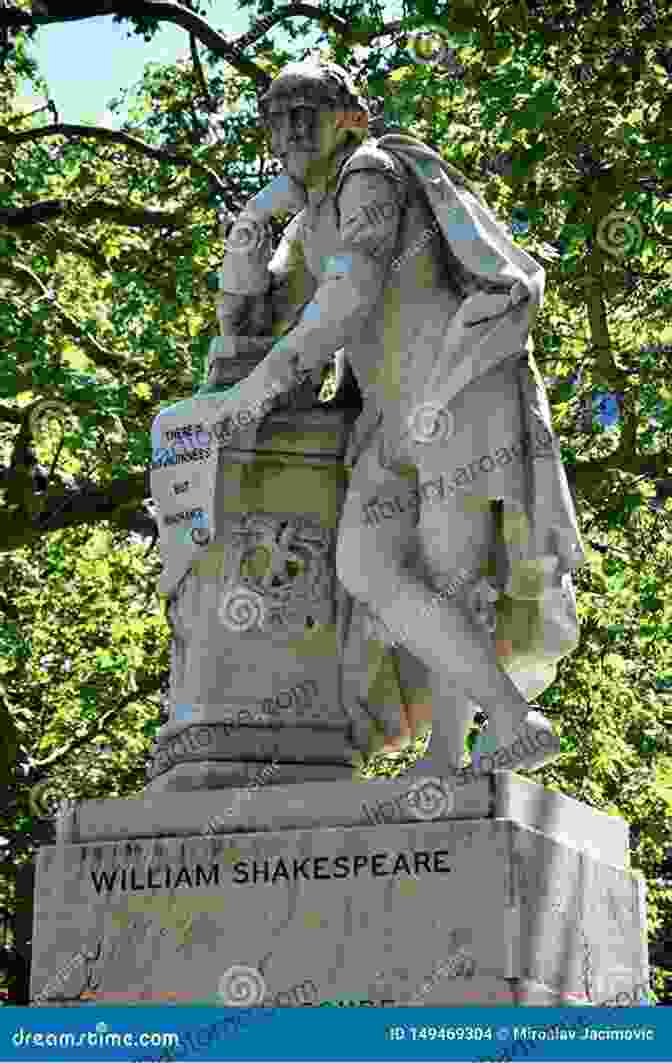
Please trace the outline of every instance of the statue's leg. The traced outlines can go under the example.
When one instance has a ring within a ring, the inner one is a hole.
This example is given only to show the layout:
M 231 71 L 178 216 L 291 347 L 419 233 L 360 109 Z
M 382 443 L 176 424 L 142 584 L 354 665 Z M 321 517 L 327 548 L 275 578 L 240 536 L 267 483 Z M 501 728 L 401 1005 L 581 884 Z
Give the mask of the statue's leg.
M 444 674 L 428 668 L 421 659 L 409 652 L 403 644 L 397 644 L 395 649 L 402 696 L 407 707 L 407 714 L 411 740 L 415 740 L 430 728 L 431 734 L 425 755 L 413 765 L 410 772 L 426 774 L 429 767 L 433 762 L 434 750 L 451 749 L 451 762 L 458 771 L 463 761 L 466 736 L 479 706 L 468 698 L 457 685 L 448 683 Z
M 460 771 L 463 765 L 465 739 L 475 714 L 479 707 L 475 702 L 469 699 L 461 688 L 454 684 L 448 684 L 442 673 L 432 672 L 430 676 L 432 691 L 432 714 L 431 735 L 425 755 L 417 760 L 408 771 L 407 775 L 415 777 L 453 775 Z
M 366 603 L 381 618 L 396 639 L 441 677 L 439 690 L 457 686 L 467 698 L 483 708 L 495 722 L 497 745 L 512 746 L 530 707 L 509 676 L 498 666 L 492 635 L 475 623 L 461 595 L 439 599 L 425 580 L 410 568 L 409 557 L 417 555 L 418 533 L 430 561 L 439 540 L 434 532 L 437 520 L 445 540 L 447 513 L 441 503 L 414 503 L 417 480 L 381 465 L 378 433 L 356 464 L 341 521 L 337 554 L 337 575 L 350 594 Z M 450 526 L 448 541 L 441 547 L 452 559 L 444 572 L 479 563 L 479 551 L 490 544 L 494 531 L 494 516 L 489 505 L 473 506 Z M 455 737 L 442 736 L 441 724 L 436 730 L 432 746 L 432 760 L 445 774 L 455 762 Z M 443 716 L 443 709 L 435 704 L 432 713 Z M 444 510 L 440 519 L 436 516 L 438 509 Z M 455 515 L 460 511 L 452 502 Z

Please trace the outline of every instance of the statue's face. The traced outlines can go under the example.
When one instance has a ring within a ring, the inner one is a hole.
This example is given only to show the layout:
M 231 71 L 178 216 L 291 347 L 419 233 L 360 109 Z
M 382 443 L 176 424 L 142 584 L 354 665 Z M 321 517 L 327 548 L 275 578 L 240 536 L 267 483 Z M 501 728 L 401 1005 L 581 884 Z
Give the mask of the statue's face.
M 319 177 L 325 163 L 347 136 L 347 132 L 338 121 L 338 112 L 327 106 L 320 106 L 306 102 L 305 95 L 294 97 L 279 97 L 269 103 L 267 120 L 271 138 L 271 150 L 282 162 L 284 168 L 289 175 L 305 185 L 309 185 L 312 179 Z

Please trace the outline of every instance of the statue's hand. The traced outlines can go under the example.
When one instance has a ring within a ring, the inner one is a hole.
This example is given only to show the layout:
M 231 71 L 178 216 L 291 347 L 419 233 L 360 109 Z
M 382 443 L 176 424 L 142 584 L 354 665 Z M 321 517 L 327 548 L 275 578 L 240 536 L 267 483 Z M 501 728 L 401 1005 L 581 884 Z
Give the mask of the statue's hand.
M 464 321 L 466 325 L 473 325 L 509 312 L 521 303 L 529 298 L 529 292 L 522 283 L 516 282 L 509 293 L 496 293 L 478 292 L 467 299 L 464 306 Z

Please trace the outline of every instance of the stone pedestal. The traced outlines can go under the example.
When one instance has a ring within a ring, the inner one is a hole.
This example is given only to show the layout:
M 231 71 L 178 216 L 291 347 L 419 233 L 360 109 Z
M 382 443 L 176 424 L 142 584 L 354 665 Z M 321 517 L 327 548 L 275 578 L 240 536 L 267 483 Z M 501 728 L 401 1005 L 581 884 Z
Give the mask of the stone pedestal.
M 306 1006 L 347 999 L 379 1005 L 523 1005 L 598 1004 L 620 992 L 638 1000 L 648 986 L 644 884 L 641 874 L 628 870 L 627 823 L 506 772 L 496 772 L 450 791 L 424 790 L 422 798 L 404 781 L 327 782 L 265 787 L 256 791 L 218 790 L 140 795 L 137 799 L 87 801 L 59 819 L 59 843 L 39 851 L 31 994 L 36 1003 L 198 1002 Z
M 343 456 L 355 411 L 323 408 L 272 413 L 260 426 L 251 448 L 243 432 L 216 428 L 211 435 L 195 430 L 208 397 L 198 397 L 164 412 L 156 421 L 164 447 L 185 436 L 184 423 L 189 423 L 188 448 L 200 440 L 208 467 L 192 466 L 179 506 L 191 505 L 170 517 L 186 464 L 153 471 L 152 490 L 162 510 L 163 591 L 168 595 L 168 616 L 173 635 L 169 720 L 158 735 L 148 776 L 150 792 L 243 785 L 272 762 L 275 783 L 351 777 L 355 749 L 351 743 L 354 715 L 365 730 L 370 720 L 356 702 L 346 710 L 342 695 L 342 651 L 339 641 L 339 605 L 345 600 L 335 576 L 336 533 L 347 484 Z M 174 526 L 190 518 L 193 525 L 172 538 Z

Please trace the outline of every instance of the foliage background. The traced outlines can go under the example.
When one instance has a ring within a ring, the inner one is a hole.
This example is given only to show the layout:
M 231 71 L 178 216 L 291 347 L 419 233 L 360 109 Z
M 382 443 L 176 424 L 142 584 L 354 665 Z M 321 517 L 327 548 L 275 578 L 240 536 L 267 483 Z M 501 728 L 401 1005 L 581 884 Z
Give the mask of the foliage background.
M 672 477 L 671 305 L 672 191 L 672 13 L 654 0 L 497 0 L 405 3 L 402 22 L 385 23 L 380 7 L 355 0 L 320 5 L 239 2 L 250 14 L 252 31 L 233 43 L 214 24 L 213 4 L 137 2 L 132 16 L 118 14 L 112 2 L 91 3 L 88 15 L 62 16 L 58 4 L 19 2 L 0 6 L 0 547 L 0 728 L 0 900 L 14 952 L 8 999 L 23 1003 L 30 936 L 32 863 L 36 849 L 54 838 L 50 799 L 126 796 L 141 790 L 150 742 L 159 725 L 169 666 L 168 629 L 156 589 L 160 566 L 148 479 L 149 425 L 161 406 L 186 395 L 200 382 L 209 339 L 217 333 L 211 277 L 223 254 L 216 208 L 235 211 L 278 171 L 256 122 L 255 96 L 287 61 L 303 58 L 302 36 L 320 24 L 322 50 L 350 70 L 371 101 L 374 133 L 400 127 L 433 146 L 480 186 L 491 207 L 547 270 L 547 298 L 534 333 L 536 359 L 544 375 L 590 559 L 577 578 L 582 642 L 540 701 L 562 735 L 564 757 L 531 778 L 631 823 L 631 863 L 647 876 L 653 986 L 661 1003 L 672 1002 L 672 742 L 670 731 L 672 601 L 669 596 Z M 148 42 L 165 18 L 184 28 L 192 60 L 147 67 L 122 133 L 63 124 L 30 52 L 39 25 L 109 13 Z M 44 110 L 24 114 L 17 101 L 18 79 L 25 77 L 46 97 Z M 68 415 L 30 427 L 28 413 L 43 398 L 65 403 Z M 449 49 L 416 47 L 408 32 L 439 24 Z M 419 752 L 371 762 L 366 774 L 394 774 Z M 271 36 L 274 22 L 290 33 L 292 50 L 280 49 Z

